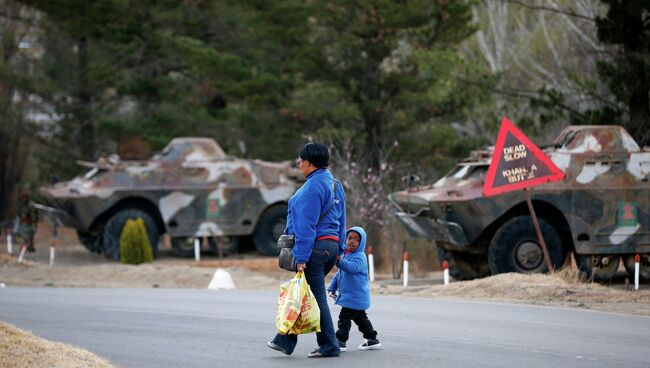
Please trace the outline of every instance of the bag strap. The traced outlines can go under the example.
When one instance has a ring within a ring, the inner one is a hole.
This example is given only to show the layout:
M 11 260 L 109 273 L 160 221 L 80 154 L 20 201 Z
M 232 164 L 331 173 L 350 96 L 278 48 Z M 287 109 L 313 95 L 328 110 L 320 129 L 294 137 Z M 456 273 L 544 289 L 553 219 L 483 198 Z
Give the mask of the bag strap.
M 320 217 L 315 227 L 317 227 L 323 219 L 329 212 L 332 208 L 337 198 L 336 193 L 336 183 L 339 181 L 335 178 L 333 178 L 332 187 L 334 198 L 334 199 L 328 208 Z
M 335 178 L 333 178 L 332 187 L 334 198 L 334 199 L 326 211 L 320 216 L 318 221 L 315 227 L 317 227 L 323 219 L 329 212 L 333 206 L 334 203 L 337 198 L 336 191 L 336 184 L 338 181 L 340 185 L 340 182 Z M 286 230 L 285 228 L 285 232 L 286 234 Z

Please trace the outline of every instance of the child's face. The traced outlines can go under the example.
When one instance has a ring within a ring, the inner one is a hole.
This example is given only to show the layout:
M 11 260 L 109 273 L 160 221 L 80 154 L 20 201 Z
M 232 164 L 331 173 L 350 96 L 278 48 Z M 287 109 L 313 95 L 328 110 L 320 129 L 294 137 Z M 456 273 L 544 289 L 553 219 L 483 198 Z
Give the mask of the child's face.
M 360 236 L 357 232 L 353 231 L 350 231 L 347 236 L 346 240 L 346 244 L 350 252 L 356 251 L 356 250 L 360 244 Z

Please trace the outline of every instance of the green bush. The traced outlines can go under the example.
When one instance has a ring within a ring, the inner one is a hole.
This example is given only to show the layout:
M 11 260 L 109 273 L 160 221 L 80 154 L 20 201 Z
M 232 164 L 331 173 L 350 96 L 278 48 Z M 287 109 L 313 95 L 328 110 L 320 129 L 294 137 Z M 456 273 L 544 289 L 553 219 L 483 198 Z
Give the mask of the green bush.
M 151 262 L 153 259 L 153 255 L 150 243 L 148 238 L 143 219 L 139 218 L 135 220 L 128 219 L 122 231 L 120 238 L 120 261 L 124 264 L 140 264 L 146 262 Z

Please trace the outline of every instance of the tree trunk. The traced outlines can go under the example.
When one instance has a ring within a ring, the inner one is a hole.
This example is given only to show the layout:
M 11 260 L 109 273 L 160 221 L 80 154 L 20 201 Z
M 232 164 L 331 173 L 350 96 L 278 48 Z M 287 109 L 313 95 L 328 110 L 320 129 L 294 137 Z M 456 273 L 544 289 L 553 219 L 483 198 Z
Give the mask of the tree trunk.
M 641 54 L 642 50 L 635 50 L 639 53 L 626 57 L 630 65 L 630 71 L 628 83 L 630 90 L 630 94 L 628 98 L 628 103 L 630 118 L 628 129 L 632 135 L 642 147 L 650 145 L 650 131 L 646 128 L 650 122 L 650 77 L 648 76 L 646 62 L 637 56 L 632 56 Z
M 9 219 L 10 211 L 10 204 L 13 202 L 12 189 L 13 184 L 8 181 L 9 168 L 7 164 L 9 161 L 9 151 L 8 153 L 9 140 L 6 133 L 6 121 L 3 115 L 2 122 L 2 128 L 0 128 L 0 203 L 0 221 Z
M 78 117 L 80 125 L 80 129 L 78 137 L 78 141 L 80 149 L 81 158 L 88 160 L 95 160 L 95 129 L 92 117 L 92 102 L 88 78 L 89 71 L 88 48 L 87 38 L 82 36 L 79 40 L 78 45 L 78 61 L 79 65 L 78 74 L 78 96 L 79 104 Z
M 13 100 L 15 92 L 12 74 L 5 79 L 0 81 L 0 222 L 11 219 L 17 195 L 17 188 L 23 175 L 25 158 L 21 156 L 20 148 L 21 144 L 20 123 L 21 115 L 17 111 Z M 0 46 L 3 57 L 1 61 L 4 67 L 9 66 L 10 74 L 12 70 L 11 64 L 13 57 L 18 49 L 15 35 L 12 31 L 13 25 L 9 20 L 0 26 L 5 28 L 6 32 L 0 35 L 1 39 Z M 6 12 L 14 14 L 18 10 L 13 8 Z
M 650 59 L 650 43 L 648 39 L 647 25 L 650 18 L 648 14 L 649 7 L 647 1 L 637 0 L 622 1 L 614 0 L 603 0 L 609 7 L 606 18 L 598 18 L 597 22 L 599 39 L 604 42 L 622 46 L 623 54 L 621 59 L 614 60 L 618 65 L 613 66 L 622 77 L 610 82 L 610 87 L 617 89 L 623 88 L 627 93 L 625 97 L 629 113 L 629 120 L 626 124 L 626 128 L 641 146 L 650 145 L 650 135 L 647 126 L 650 121 Z
M 21 136 L 18 125 L 14 120 L 15 116 L 5 109 L 0 120 L 0 221 L 11 219 L 18 192 L 19 186 L 23 176 L 29 146 Z
M 364 121 L 364 126 L 366 134 L 366 151 L 369 156 L 370 160 L 370 167 L 373 169 L 378 169 L 379 167 L 382 129 L 380 117 L 378 117 L 374 114 L 370 114 Z

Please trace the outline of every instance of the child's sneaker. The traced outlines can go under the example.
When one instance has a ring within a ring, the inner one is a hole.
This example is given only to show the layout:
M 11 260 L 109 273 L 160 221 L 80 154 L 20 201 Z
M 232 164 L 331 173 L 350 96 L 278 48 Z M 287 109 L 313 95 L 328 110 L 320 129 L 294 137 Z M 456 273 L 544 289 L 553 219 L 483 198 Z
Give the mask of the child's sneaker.
M 343 351 L 347 351 L 346 342 L 343 342 L 339 340 L 338 342 L 340 347 L 340 349 L 343 353 Z
M 364 343 L 360 344 L 358 348 L 361 350 L 373 350 L 380 349 L 382 346 L 378 339 L 366 339 Z

